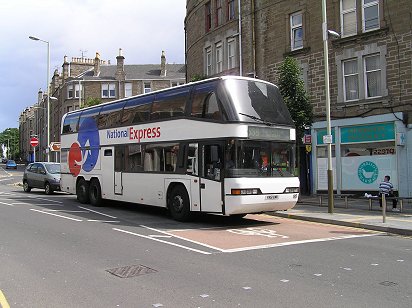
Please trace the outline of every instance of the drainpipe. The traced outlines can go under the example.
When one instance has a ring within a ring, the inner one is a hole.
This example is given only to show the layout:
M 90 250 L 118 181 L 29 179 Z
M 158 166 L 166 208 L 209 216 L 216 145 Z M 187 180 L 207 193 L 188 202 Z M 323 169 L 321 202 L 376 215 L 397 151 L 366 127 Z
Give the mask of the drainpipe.
M 241 0 L 238 0 L 238 21 L 239 39 L 239 75 L 242 76 L 243 76 L 243 70 L 242 65 L 243 67 L 242 60 L 242 27 L 241 22 L 242 24 L 241 13 Z
M 252 12 L 251 16 L 252 20 L 252 52 L 253 66 L 253 70 L 254 78 L 256 78 L 256 49 L 255 30 L 255 1 L 253 0 L 251 0 L 251 8 Z

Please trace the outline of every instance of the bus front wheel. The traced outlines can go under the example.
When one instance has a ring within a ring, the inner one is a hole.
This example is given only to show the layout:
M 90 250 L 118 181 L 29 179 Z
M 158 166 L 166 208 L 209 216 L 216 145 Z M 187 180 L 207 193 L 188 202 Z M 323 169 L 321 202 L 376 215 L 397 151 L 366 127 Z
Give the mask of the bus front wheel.
M 76 193 L 77 199 L 80 203 L 85 204 L 89 203 L 90 202 L 89 193 L 89 182 L 83 179 L 80 179 L 77 184 L 76 187 Z
M 184 222 L 189 220 L 191 216 L 190 208 L 189 199 L 186 189 L 181 185 L 177 185 L 179 186 L 174 187 L 170 195 L 168 204 L 170 213 L 173 219 Z
M 100 184 L 98 180 L 92 180 L 90 184 L 89 190 L 89 194 L 90 204 L 97 207 L 102 206 L 102 197 Z

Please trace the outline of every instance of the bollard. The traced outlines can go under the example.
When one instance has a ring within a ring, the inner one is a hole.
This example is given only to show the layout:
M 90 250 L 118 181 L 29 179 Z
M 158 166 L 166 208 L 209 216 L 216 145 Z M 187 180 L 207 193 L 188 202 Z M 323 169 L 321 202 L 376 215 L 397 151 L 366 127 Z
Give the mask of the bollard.
M 382 193 L 382 211 L 383 219 L 383 223 L 386 223 L 386 197 L 384 193 Z

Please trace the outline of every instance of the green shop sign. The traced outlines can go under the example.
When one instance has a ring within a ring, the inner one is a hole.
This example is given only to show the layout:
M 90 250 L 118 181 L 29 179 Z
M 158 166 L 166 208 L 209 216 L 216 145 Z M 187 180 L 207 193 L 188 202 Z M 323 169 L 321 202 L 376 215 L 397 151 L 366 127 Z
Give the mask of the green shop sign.
M 346 127 L 342 127 L 340 131 L 341 133 L 341 143 L 350 143 L 369 142 L 382 141 L 395 140 L 395 127 L 393 122 L 389 123 L 383 123 L 367 125 L 356 126 Z

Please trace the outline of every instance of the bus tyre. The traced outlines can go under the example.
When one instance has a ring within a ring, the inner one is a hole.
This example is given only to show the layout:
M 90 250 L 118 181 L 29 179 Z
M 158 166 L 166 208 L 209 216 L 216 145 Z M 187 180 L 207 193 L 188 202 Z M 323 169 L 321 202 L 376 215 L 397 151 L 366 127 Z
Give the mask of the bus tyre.
M 77 199 L 80 203 L 85 204 L 89 203 L 90 202 L 89 193 L 89 182 L 83 179 L 80 179 L 77 184 L 76 187 L 76 193 Z
M 25 192 L 29 193 L 31 190 L 31 188 L 28 183 L 26 179 L 23 183 L 23 188 L 24 192 Z
M 191 216 L 190 208 L 189 199 L 187 192 L 184 186 L 180 185 L 174 187 L 171 193 L 170 197 L 168 201 L 168 205 L 170 213 L 173 219 L 183 222 L 189 220 Z
M 98 180 L 92 180 L 90 184 L 89 190 L 89 194 L 90 204 L 97 207 L 102 206 L 102 199 L 101 188 Z

